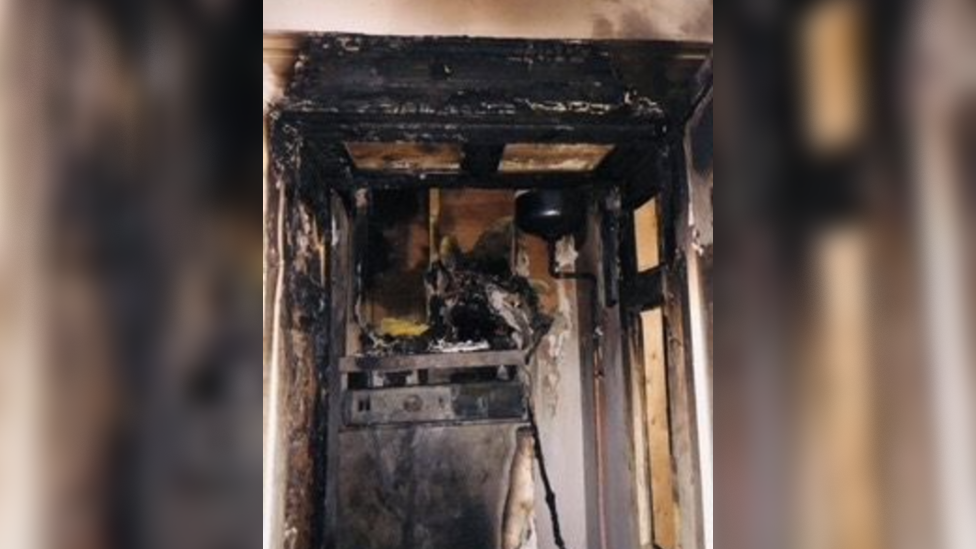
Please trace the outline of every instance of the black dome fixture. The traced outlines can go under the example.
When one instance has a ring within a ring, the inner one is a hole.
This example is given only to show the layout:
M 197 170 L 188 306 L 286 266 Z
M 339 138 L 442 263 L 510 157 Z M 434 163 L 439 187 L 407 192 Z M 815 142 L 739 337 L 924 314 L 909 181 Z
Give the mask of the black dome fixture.
M 549 254 L 549 272 L 552 277 L 558 279 L 583 279 L 595 282 L 595 277 L 592 273 L 562 272 L 557 271 L 556 250 L 556 243 L 559 239 L 571 234 L 585 235 L 587 215 L 587 193 L 576 189 L 534 189 L 517 192 L 515 202 L 515 223 L 521 231 L 540 237 L 547 242 Z
M 517 192 L 515 207 L 516 211 L 515 220 L 520 230 L 540 237 L 548 242 L 553 243 L 563 237 L 578 231 L 585 224 L 586 212 L 586 204 L 582 193 L 575 190 L 537 189 Z

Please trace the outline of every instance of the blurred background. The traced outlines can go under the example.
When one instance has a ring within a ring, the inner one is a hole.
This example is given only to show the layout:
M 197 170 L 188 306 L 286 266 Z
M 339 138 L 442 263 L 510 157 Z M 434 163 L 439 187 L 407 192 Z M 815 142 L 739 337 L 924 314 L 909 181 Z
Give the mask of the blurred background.
M 243 2 L 223 0 L 157 2 L 6 0 L 0 2 L 0 538 L 10 548 L 238 548 L 259 546 L 261 488 L 260 267 L 262 252 L 255 145 L 240 98 L 256 83 L 256 63 L 245 54 L 252 39 Z M 715 280 L 720 299 L 715 396 L 717 536 L 728 549 L 976 547 L 972 326 L 973 225 L 968 219 L 976 176 L 976 4 L 962 0 L 745 0 L 721 6 L 718 152 L 724 172 L 720 202 L 723 255 Z M 385 32 L 395 15 L 337 9 L 335 18 L 303 19 L 316 29 Z M 625 12 L 597 25 L 566 19 L 567 33 L 634 38 Z M 560 28 L 544 9 L 512 23 L 557 37 Z M 298 23 L 266 0 L 264 31 L 292 30 Z M 462 10 L 441 22 L 472 33 L 484 28 L 477 16 Z M 429 32 L 436 15 L 415 18 L 417 32 Z M 689 28 L 712 39 L 712 22 Z M 275 96 L 265 71 L 265 103 Z M 660 20 L 651 3 L 645 18 Z
M 717 530 L 726 546 L 847 548 L 968 547 L 976 545 L 973 435 L 972 274 L 971 221 L 974 145 L 974 7 L 971 2 L 818 0 L 803 2 L 743 2 L 728 10 L 730 37 L 721 41 L 717 149 L 725 175 L 719 201 L 724 253 L 716 278 L 719 306 L 715 392 Z
M 113 547 L 252 548 L 260 540 L 261 240 L 256 134 L 250 138 L 243 98 L 256 81 L 255 63 L 242 54 L 256 16 L 237 1 L 10 1 L 0 2 L 0 159 L 0 446 L 0 546 L 14 548 L 55 547 L 96 549 Z

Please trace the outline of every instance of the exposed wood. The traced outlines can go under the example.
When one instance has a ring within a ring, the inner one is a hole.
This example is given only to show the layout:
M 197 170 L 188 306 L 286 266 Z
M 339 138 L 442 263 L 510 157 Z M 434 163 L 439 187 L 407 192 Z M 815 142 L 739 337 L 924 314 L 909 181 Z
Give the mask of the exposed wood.
M 651 542 L 664 549 L 677 548 L 677 515 L 670 431 L 670 407 L 665 356 L 663 317 L 661 307 L 664 303 L 664 286 L 666 270 L 660 261 L 661 233 L 659 228 L 657 200 L 652 200 L 622 219 L 621 248 L 621 268 L 623 275 L 622 301 L 628 305 L 624 316 L 626 336 L 629 345 L 628 366 L 632 374 L 631 382 L 636 393 L 634 415 L 640 434 L 636 437 L 646 441 L 646 465 L 650 476 L 649 491 L 645 491 L 637 484 L 637 497 L 646 499 L 637 503 L 649 505 L 651 517 L 645 520 L 653 529 Z
M 416 355 L 398 355 L 379 357 L 343 357 L 340 362 L 342 373 L 371 372 L 376 371 L 391 372 L 430 369 L 469 368 L 473 367 L 525 365 L 525 352 L 520 350 L 498 351 L 432 354 Z
M 508 189 L 445 189 L 441 191 L 441 213 L 438 226 L 438 232 L 441 238 L 450 237 L 455 239 L 461 251 L 468 253 L 472 251 L 484 234 L 490 231 L 503 234 L 511 230 L 514 213 L 514 192 Z M 547 257 L 543 255 L 539 261 L 547 262 Z
M 654 531 L 654 541 L 661 549 L 674 549 L 677 545 L 677 529 L 674 486 L 674 473 L 672 466 L 667 377 L 665 354 L 663 317 L 661 309 L 651 309 L 640 314 L 642 359 L 645 405 L 643 422 L 646 427 L 652 490 L 652 504 Z
M 264 33 L 263 56 L 265 85 L 265 115 L 273 103 L 277 103 L 285 93 L 292 77 L 294 66 L 304 39 L 301 35 L 293 33 Z
M 634 218 L 630 211 L 621 211 L 620 228 L 617 235 L 620 278 L 621 339 L 625 346 L 622 358 L 629 379 L 631 423 L 633 433 L 631 439 L 632 451 L 634 455 L 634 470 L 635 482 L 632 489 L 637 525 L 638 546 L 642 549 L 652 548 L 655 518 L 652 512 L 652 495 L 656 487 L 652 485 L 649 469 L 648 434 L 644 419 L 646 399 L 643 389 L 645 377 L 641 352 L 640 326 L 637 313 L 644 307 L 633 303 L 646 300 L 636 288 L 634 280 L 637 273 L 636 264 Z
M 637 262 L 637 271 L 642 272 L 657 267 L 660 263 L 660 237 L 657 207 L 657 200 L 652 199 L 634 211 L 634 235 L 636 244 Z
M 636 480 L 634 493 L 638 525 L 639 545 L 642 549 L 652 549 L 655 541 L 655 525 L 657 517 L 653 513 L 653 497 L 661 487 L 653 482 L 650 451 L 650 427 L 647 413 L 651 406 L 646 389 L 649 383 L 646 360 L 646 356 L 642 356 L 641 343 L 641 333 L 634 329 L 625 329 L 625 336 L 627 343 L 627 366 L 630 373 L 631 405 L 633 433 L 632 439 L 634 456 L 634 472 Z M 631 324 L 634 315 L 632 314 L 627 326 Z
M 663 258 L 667 265 L 664 288 L 665 296 L 664 312 L 672 454 L 676 498 L 678 505 L 678 534 L 676 548 L 681 549 L 699 549 L 704 547 L 704 536 L 698 438 L 698 428 L 688 311 L 687 241 L 687 225 L 689 190 L 686 186 L 686 170 L 684 150 L 676 143 L 671 159 L 674 164 L 673 184 L 666 187 L 661 197 Z
M 271 33 L 265 32 L 263 35 L 263 56 L 264 62 L 270 65 L 275 69 L 276 73 L 284 74 L 290 71 L 304 40 L 303 35 L 296 33 Z
M 412 143 L 399 142 L 391 143 L 369 142 L 347 142 L 345 145 L 357 169 L 367 171 L 419 173 L 448 173 L 460 171 L 463 154 L 460 145 L 454 144 Z
M 596 169 L 613 149 L 613 145 L 581 144 L 548 144 L 526 143 L 511 143 L 506 146 L 502 155 L 499 171 L 503 173 L 536 173 L 559 172 L 566 173 L 590 172 Z
M 672 459 L 678 508 L 679 533 L 676 547 L 680 549 L 698 549 L 702 547 L 701 510 L 701 498 L 698 459 L 696 410 L 695 406 L 692 367 L 690 357 L 690 347 L 687 337 L 684 301 L 686 282 L 684 262 L 681 258 L 669 268 L 666 283 L 665 325 L 667 346 L 667 364 L 672 452 Z
M 802 70 L 803 108 L 803 134 L 810 149 L 819 154 L 837 154 L 856 144 L 864 132 L 867 119 L 867 70 L 868 17 L 864 8 L 857 3 L 839 2 L 827 2 L 808 7 L 800 21 L 799 36 L 799 66 Z
M 801 397 L 803 415 L 797 438 L 801 444 L 800 477 L 810 479 L 804 486 L 799 511 L 807 516 L 820 516 L 823 522 L 804 521 L 810 530 L 801 534 L 815 547 L 878 549 L 883 546 L 878 464 L 881 459 L 874 434 L 878 432 L 875 404 L 877 400 L 872 369 L 870 303 L 872 282 L 869 270 L 870 253 L 865 227 L 851 227 L 846 229 L 836 229 L 822 236 L 815 250 L 816 309 L 811 327 L 811 345 L 815 350 L 803 377 L 803 385 L 808 388 Z

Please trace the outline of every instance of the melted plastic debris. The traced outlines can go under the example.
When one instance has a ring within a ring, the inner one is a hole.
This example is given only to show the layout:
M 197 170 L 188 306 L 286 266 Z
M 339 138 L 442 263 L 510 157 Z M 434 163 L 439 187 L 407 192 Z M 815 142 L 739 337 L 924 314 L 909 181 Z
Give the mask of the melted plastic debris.
M 426 276 L 428 291 L 428 328 L 421 333 L 415 332 L 396 336 L 374 329 L 364 330 L 363 338 L 364 352 L 371 356 L 387 356 L 393 354 L 414 354 L 527 349 L 547 330 L 553 320 L 542 312 L 537 290 L 527 278 L 514 274 L 506 261 L 499 261 L 499 254 L 490 252 L 492 248 L 502 248 L 496 240 L 501 241 L 493 232 L 490 238 L 485 238 L 467 255 L 449 242 L 442 242 L 441 259 L 430 268 Z
M 393 337 L 417 337 L 423 335 L 429 329 L 428 325 L 404 319 L 388 317 L 383 319 L 378 330 L 381 335 Z

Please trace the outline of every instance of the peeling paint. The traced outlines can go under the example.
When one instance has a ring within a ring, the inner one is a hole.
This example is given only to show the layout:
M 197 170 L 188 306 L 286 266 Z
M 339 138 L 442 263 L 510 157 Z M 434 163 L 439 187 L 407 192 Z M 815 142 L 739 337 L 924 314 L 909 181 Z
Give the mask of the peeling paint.
M 565 352 L 571 348 L 570 344 L 575 337 L 575 329 L 573 299 L 570 295 L 568 282 L 556 282 L 558 304 L 552 327 L 546 336 L 544 352 L 537 355 L 537 381 L 541 394 L 542 411 L 548 419 L 555 417 L 559 402 L 560 393 L 561 371 L 560 365 L 566 361 Z M 561 270 L 570 269 L 574 266 L 578 255 L 573 237 L 562 238 L 557 244 L 556 257 L 557 266 Z
M 557 265 L 560 271 L 570 270 L 574 268 L 576 262 L 579 255 L 576 247 L 575 240 L 571 235 L 558 240 L 556 248 L 556 258 Z

